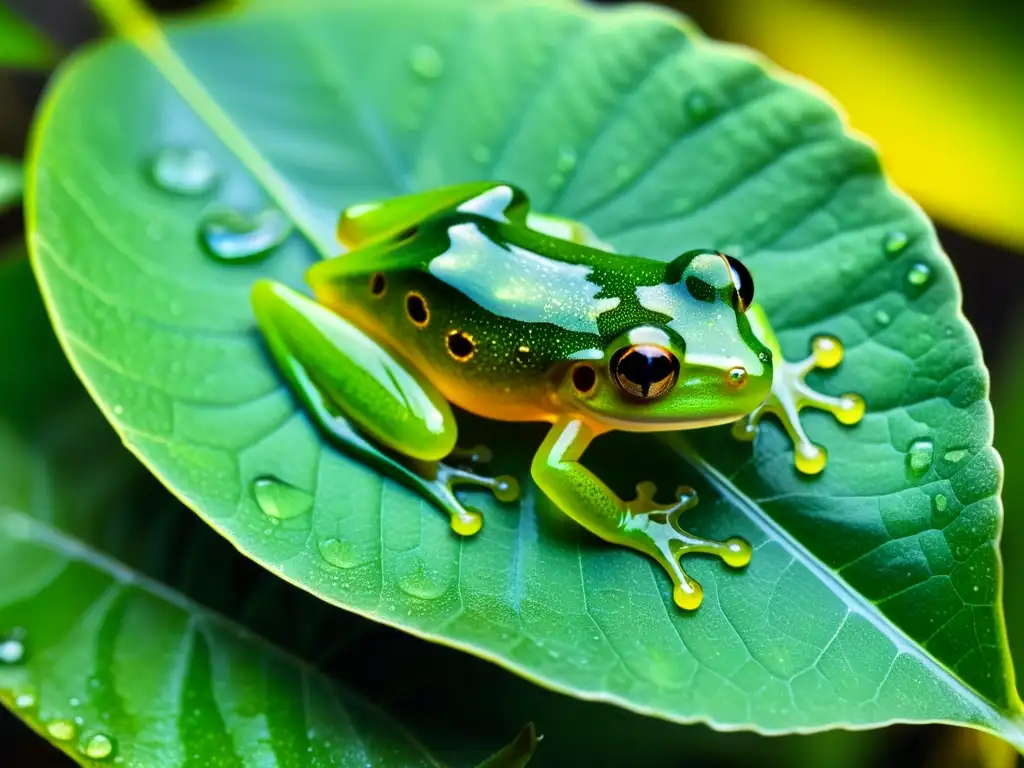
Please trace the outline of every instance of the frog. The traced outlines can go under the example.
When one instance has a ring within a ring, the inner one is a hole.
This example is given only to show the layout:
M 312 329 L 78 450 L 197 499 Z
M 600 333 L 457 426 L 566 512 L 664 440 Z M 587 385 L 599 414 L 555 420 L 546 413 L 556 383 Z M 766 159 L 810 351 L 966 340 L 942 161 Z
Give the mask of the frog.
M 669 261 L 619 253 L 581 222 L 535 212 L 525 191 L 511 183 L 481 180 L 347 207 L 338 219 L 337 236 L 344 252 L 311 265 L 304 275 L 312 296 L 266 278 L 254 283 L 251 296 L 255 318 L 272 360 L 317 428 L 342 451 L 400 480 L 446 513 L 455 535 L 471 536 L 482 530 L 483 513 L 463 502 L 459 488 L 486 488 L 500 502 L 514 502 L 522 492 L 515 477 L 483 473 L 489 449 L 459 447 L 454 407 L 489 420 L 550 424 L 530 466 L 531 481 L 567 516 L 604 541 L 646 554 L 668 574 L 675 604 L 690 611 L 702 604 L 703 588 L 683 567 L 684 555 L 712 555 L 736 570 L 749 564 L 753 547 L 738 535 L 719 542 L 687 531 L 680 519 L 699 502 L 693 487 L 679 485 L 669 503 L 658 502 L 653 482 L 639 481 L 634 499 L 622 499 L 580 460 L 590 443 L 608 432 L 656 433 L 729 425 L 738 439 L 753 440 L 765 415 L 775 414 L 793 442 L 795 470 L 811 476 L 824 470 L 826 450 L 810 441 L 800 422 L 800 410 L 808 406 L 831 413 L 843 424 L 857 424 L 864 412 L 864 401 L 853 393 L 834 398 L 814 391 L 804 380 L 812 370 L 834 368 L 844 356 L 841 343 L 831 335 L 814 338 L 808 358 L 788 363 L 764 311 L 755 301 L 752 275 L 740 260 L 715 249 L 689 250 Z

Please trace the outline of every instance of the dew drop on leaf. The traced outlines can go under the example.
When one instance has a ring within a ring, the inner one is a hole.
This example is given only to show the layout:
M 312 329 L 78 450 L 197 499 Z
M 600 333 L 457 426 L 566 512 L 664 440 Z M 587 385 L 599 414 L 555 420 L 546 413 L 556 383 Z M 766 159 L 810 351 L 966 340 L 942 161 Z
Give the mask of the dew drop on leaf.
M 905 250 L 909 244 L 909 237 L 904 231 L 894 231 L 887 234 L 883 240 L 883 249 L 886 255 L 891 258 L 895 258 Z
M 346 541 L 335 538 L 328 538 L 318 542 L 318 549 L 325 560 L 330 564 L 339 568 L 348 569 L 360 565 L 363 561 L 353 545 Z
M 243 262 L 255 260 L 266 256 L 292 233 L 292 224 L 280 209 L 269 208 L 255 215 L 249 215 L 236 211 L 221 210 L 213 212 L 204 219 L 200 226 L 200 239 L 206 251 L 215 259 L 226 262 Z
M 947 462 L 958 463 L 969 455 L 969 451 L 962 449 L 955 449 L 946 452 L 943 457 Z
M 430 45 L 419 45 L 412 49 L 410 56 L 410 64 L 415 74 L 425 79 L 435 79 L 443 75 L 444 62 L 440 53 Z
M 45 723 L 45 729 L 49 736 L 58 741 L 68 741 L 74 738 L 77 732 L 77 727 L 73 722 L 65 719 L 58 719 Z
M 932 272 L 930 267 L 926 264 L 918 262 L 911 266 L 906 275 L 906 282 L 909 290 L 915 291 L 923 289 L 930 281 Z
M 191 196 L 201 195 L 211 190 L 217 184 L 219 172 L 213 159 L 206 151 L 177 147 L 164 149 L 153 158 L 150 170 L 152 180 L 162 190 L 180 195 Z
M 25 656 L 25 647 L 23 642 L 17 637 L 10 637 L 0 641 L 0 664 L 11 665 L 18 664 L 22 662 Z
M 710 101 L 707 95 L 701 91 L 696 91 L 687 96 L 685 104 L 688 114 L 693 118 L 697 120 L 702 120 L 710 113 Z
M 944 494 L 940 493 L 933 498 L 933 507 L 932 522 L 935 527 L 942 527 L 949 523 L 951 519 L 956 516 L 953 510 L 949 505 L 948 499 Z
M 424 600 L 432 600 L 441 597 L 446 591 L 446 587 L 430 574 L 421 562 L 416 562 L 397 582 L 397 586 L 409 596 Z
M 875 314 L 875 320 L 880 326 L 884 326 L 888 325 L 891 320 L 889 313 L 884 310 L 878 310 Z
M 310 512 L 313 505 L 313 497 L 305 491 L 273 477 L 265 476 L 255 480 L 253 484 L 253 490 L 256 501 L 262 511 L 268 516 L 277 520 L 283 520 L 293 518 Z
M 85 756 L 95 760 L 103 760 L 109 758 L 115 752 L 115 746 L 112 738 L 103 733 L 97 733 L 88 738 L 81 746 L 81 751 Z
M 909 469 L 915 474 L 923 474 L 932 464 L 934 452 L 934 444 L 931 439 L 923 438 L 914 441 L 911 445 L 907 454 L 907 464 Z
M 556 163 L 556 170 L 561 173 L 569 173 L 575 168 L 577 161 L 577 154 L 572 148 L 566 147 L 560 150 Z
M 15 696 L 14 703 L 15 708 L 22 710 L 30 709 L 36 705 L 37 701 L 36 695 L 31 692 L 24 692 Z
M 491 158 L 491 151 L 485 146 L 481 144 L 474 144 L 470 151 L 472 159 L 481 164 L 487 163 Z

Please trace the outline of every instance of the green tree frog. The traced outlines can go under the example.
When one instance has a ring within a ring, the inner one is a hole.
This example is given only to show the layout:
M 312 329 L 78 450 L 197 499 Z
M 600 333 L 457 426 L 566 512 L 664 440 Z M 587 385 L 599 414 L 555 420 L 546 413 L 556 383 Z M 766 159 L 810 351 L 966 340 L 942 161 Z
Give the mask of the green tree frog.
M 257 282 L 251 294 L 256 318 L 275 362 L 317 426 L 343 450 L 378 466 L 418 490 L 448 514 L 454 532 L 468 536 L 480 530 L 483 518 L 455 495 L 457 485 L 482 485 L 503 501 L 514 501 L 520 490 L 511 476 L 488 477 L 464 467 L 451 404 L 489 419 L 552 424 L 530 467 L 534 483 L 567 515 L 604 540 L 643 552 L 659 563 L 672 578 L 674 600 L 682 609 L 696 609 L 704 593 L 681 565 L 683 554 L 712 553 L 734 568 L 748 564 L 752 550 L 745 540 L 711 541 L 683 530 L 679 517 L 698 502 L 692 488 L 679 487 L 674 504 L 656 503 L 653 483 L 640 482 L 635 500 L 622 500 L 579 460 L 592 439 L 613 430 L 648 432 L 702 428 L 735 422 L 735 435 L 752 440 L 762 414 L 776 413 L 795 444 L 795 468 L 809 475 L 823 470 L 827 456 L 801 429 L 798 411 L 808 405 L 833 413 L 842 423 L 855 424 L 865 411 L 863 401 L 852 393 L 835 399 L 814 392 L 803 381 L 809 370 L 837 366 L 843 349 L 833 337 L 815 338 L 809 359 L 787 364 L 764 314 L 754 302 L 751 275 L 739 261 L 714 250 L 689 251 L 670 262 L 617 254 L 580 223 L 530 213 L 527 195 L 512 185 L 481 181 L 350 207 L 341 215 L 337 233 L 347 253 L 315 264 L 306 273 L 315 300 L 271 280 Z

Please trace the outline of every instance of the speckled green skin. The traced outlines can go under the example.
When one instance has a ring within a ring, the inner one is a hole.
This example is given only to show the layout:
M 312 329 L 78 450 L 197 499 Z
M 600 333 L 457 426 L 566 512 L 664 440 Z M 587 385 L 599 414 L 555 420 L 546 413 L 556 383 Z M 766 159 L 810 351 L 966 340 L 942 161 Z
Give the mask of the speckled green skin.
M 509 185 L 480 182 L 348 209 L 339 223 L 339 238 L 354 249 L 344 256 L 314 265 L 307 274 L 316 302 L 274 283 L 259 282 L 252 293 L 256 315 L 272 355 L 316 422 L 336 443 L 398 476 L 450 513 L 454 530 L 467 535 L 480 529 L 480 515 L 462 506 L 452 491 L 457 483 L 482 484 L 509 501 L 517 494 L 512 478 L 487 478 L 440 462 L 455 449 L 457 428 L 448 402 L 490 419 L 548 422 L 554 425 L 532 464 L 532 478 L 566 513 L 599 536 L 653 556 L 673 578 L 675 602 L 686 609 L 699 606 L 702 591 L 678 563 L 688 551 L 717 554 L 733 567 L 749 561 L 749 545 L 738 539 L 715 543 L 684 532 L 677 517 L 697 502 L 692 489 L 681 487 L 675 505 L 656 505 L 651 484 L 638 484 L 636 500 L 624 501 L 577 461 L 591 440 L 609 430 L 651 431 L 687 429 L 733 422 L 748 414 L 747 433 L 752 433 L 758 415 L 773 408 L 773 352 L 779 348 L 763 314 L 740 301 L 734 273 L 723 255 L 713 251 L 690 252 L 669 263 L 611 253 L 584 226 L 530 214 L 525 194 Z M 631 394 L 612 370 L 624 351 L 653 347 L 678 361 L 678 374 L 657 398 Z M 582 389 L 572 372 L 585 365 L 594 384 Z

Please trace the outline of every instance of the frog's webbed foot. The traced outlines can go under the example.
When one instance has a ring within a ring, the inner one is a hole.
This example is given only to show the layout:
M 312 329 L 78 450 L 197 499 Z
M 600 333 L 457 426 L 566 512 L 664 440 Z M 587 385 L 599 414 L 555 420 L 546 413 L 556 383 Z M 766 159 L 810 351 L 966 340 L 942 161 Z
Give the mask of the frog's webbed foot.
M 486 476 L 441 462 L 422 462 L 415 462 L 417 471 L 428 487 L 430 496 L 449 514 L 451 529 L 458 534 L 470 537 L 482 528 L 483 516 L 479 511 L 462 503 L 456 494 L 456 488 L 464 485 L 489 489 L 499 502 L 512 502 L 519 498 L 520 490 L 518 481 L 510 475 Z M 475 453 L 477 463 L 490 460 L 490 452 L 480 453 L 481 447 L 466 450 L 467 458 L 473 459 Z M 456 451 L 452 456 L 462 452 Z
M 775 414 L 794 444 L 795 454 L 794 462 L 798 471 L 810 475 L 821 473 L 827 462 L 827 453 L 824 448 L 811 442 L 801 424 L 799 413 L 806 406 L 832 413 L 841 424 L 850 425 L 858 423 L 864 415 L 865 407 L 863 399 L 858 395 L 850 393 L 835 397 L 826 396 L 810 388 L 804 378 L 814 369 L 832 369 L 841 362 L 843 355 L 842 343 L 834 337 L 823 335 L 813 338 L 811 356 L 799 362 L 787 362 L 777 355 L 771 391 L 765 402 L 749 415 L 734 424 L 732 432 L 737 439 L 752 441 L 757 433 L 760 420 L 766 413 Z
M 724 542 L 701 538 L 683 530 L 679 523 L 680 515 L 698 505 L 697 491 L 687 486 L 680 486 L 676 492 L 677 502 L 665 505 L 654 502 L 656 486 L 647 480 L 636 485 L 637 497 L 632 501 L 626 502 L 627 512 L 622 524 L 622 532 L 629 538 L 645 537 L 647 546 L 638 547 L 656 559 L 669 574 L 674 584 L 673 599 L 679 607 L 688 610 L 696 609 L 702 603 L 703 591 L 700 585 L 687 574 L 680 561 L 683 556 L 692 553 L 712 554 L 719 557 L 728 565 L 737 569 L 750 563 L 752 551 L 750 545 L 741 538 L 731 538 Z

